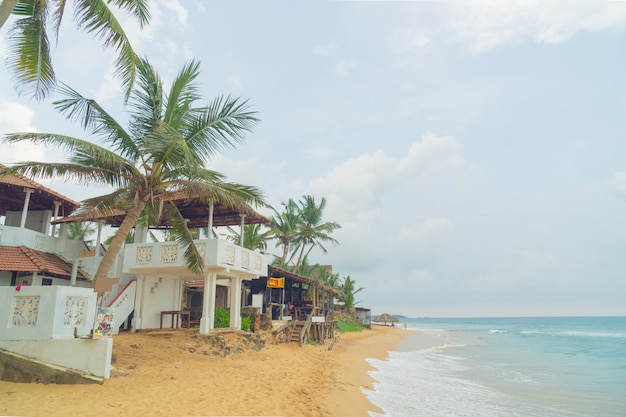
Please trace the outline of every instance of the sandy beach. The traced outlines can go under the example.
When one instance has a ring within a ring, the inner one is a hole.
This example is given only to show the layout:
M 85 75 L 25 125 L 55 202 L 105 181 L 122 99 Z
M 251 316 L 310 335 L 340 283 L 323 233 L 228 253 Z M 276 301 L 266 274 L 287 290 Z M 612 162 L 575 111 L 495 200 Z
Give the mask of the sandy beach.
M 125 333 L 114 336 L 113 369 L 111 377 L 101 385 L 49 385 L 0 382 L 0 415 L 5 416 L 138 416 L 298 416 L 306 417 L 335 416 L 368 416 L 369 411 L 382 412 L 369 401 L 361 388 L 372 388 L 373 379 L 366 374 L 373 368 L 366 362 L 367 358 L 384 359 L 409 331 L 392 327 L 374 326 L 372 330 L 355 333 L 340 334 L 335 343 L 328 342 L 324 345 L 306 345 L 302 348 L 295 344 L 270 345 L 259 351 L 248 349 L 223 357 L 214 355 L 206 341 L 198 338 L 192 329 L 167 332 Z

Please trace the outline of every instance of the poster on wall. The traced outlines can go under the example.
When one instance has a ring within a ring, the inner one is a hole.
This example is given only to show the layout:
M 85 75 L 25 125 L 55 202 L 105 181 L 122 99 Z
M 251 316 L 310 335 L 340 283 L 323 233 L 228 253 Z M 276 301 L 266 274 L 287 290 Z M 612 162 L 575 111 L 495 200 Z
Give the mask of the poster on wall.
M 97 307 L 97 313 L 96 320 L 93 337 L 95 338 L 108 337 L 112 337 L 113 329 L 113 324 L 114 308 L 110 307 Z

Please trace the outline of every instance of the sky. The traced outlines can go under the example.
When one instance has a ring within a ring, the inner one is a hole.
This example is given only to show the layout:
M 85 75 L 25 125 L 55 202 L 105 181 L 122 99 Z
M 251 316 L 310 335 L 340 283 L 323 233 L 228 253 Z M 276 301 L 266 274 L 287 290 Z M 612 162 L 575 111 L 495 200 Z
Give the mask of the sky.
M 358 306 L 412 317 L 548 316 L 559 315 L 626 315 L 626 1 L 473 0 L 469 1 L 199 1 L 153 0 L 151 25 L 141 31 L 131 19 L 122 19 L 136 51 L 150 60 L 167 83 L 189 59 L 200 60 L 202 92 L 208 101 L 221 94 L 245 98 L 261 120 L 246 142 L 210 161 L 208 167 L 226 174 L 229 180 L 259 187 L 273 206 L 307 195 L 328 199 L 324 219 L 343 225 L 333 235 L 340 244 L 312 254 L 311 263 L 330 264 L 341 277 L 350 276 L 363 290 L 357 294 Z M 53 57 L 58 78 L 124 120 L 122 91 L 112 74 L 113 52 L 101 50 L 99 41 L 77 31 L 67 12 Z M 41 102 L 17 94 L 6 65 L 0 65 L 0 133 L 27 131 L 53 132 L 85 137 L 77 124 L 64 119 L 51 105 L 60 95 Z M 64 156 L 55 150 L 0 144 L 0 162 L 6 164 L 23 160 L 62 161 Z M 58 181 L 45 184 L 77 201 L 101 193 Z M 7 25 L 0 30 L 0 53 L 6 58 Z

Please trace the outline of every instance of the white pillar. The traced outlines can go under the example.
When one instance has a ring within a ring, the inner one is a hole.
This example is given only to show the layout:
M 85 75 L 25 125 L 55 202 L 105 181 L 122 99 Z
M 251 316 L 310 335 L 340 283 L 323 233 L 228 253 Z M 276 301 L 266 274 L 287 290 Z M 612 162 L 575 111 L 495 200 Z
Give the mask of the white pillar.
M 237 277 L 233 277 L 230 281 L 230 322 L 229 327 L 238 330 L 242 329 L 241 328 L 241 279 Z
M 246 215 L 244 214 L 240 214 L 241 220 L 240 240 L 240 246 L 243 247 L 244 245 L 244 231 L 245 219 Z
M 63 223 L 60 225 L 59 236 L 59 237 L 57 241 L 56 253 L 57 252 L 62 254 L 65 249 L 67 238 L 67 223 Z
M 135 300 L 134 313 L 133 318 L 131 322 L 131 332 L 135 332 L 142 329 L 142 315 L 143 297 L 145 293 L 145 275 L 141 275 L 137 277 L 137 282 Z
M 31 195 L 34 190 L 29 188 L 24 188 L 24 191 L 26 194 L 23 207 L 23 212 L 22 212 L 20 228 L 24 228 L 25 226 L 28 210 L 29 203 Z
M 202 317 L 200 321 L 200 334 L 208 334 L 210 330 L 214 328 L 215 308 L 215 300 L 217 276 L 215 272 L 208 272 L 206 276 L 205 275 L 204 285 L 203 304 Z
M 75 258 L 73 262 L 71 273 L 70 284 L 71 287 L 75 287 L 76 285 L 78 270 L 79 262 L 79 258 Z
M 96 257 L 100 256 L 100 251 L 101 237 L 103 222 L 98 220 L 97 225 L 98 223 L 97 236 L 95 248 L 95 255 Z
M 146 243 L 147 233 L 147 228 L 143 226 L 135 225 L 135 230 L 134 243 Z
M 212 239 L 213 237 L 213 230 L 212 232 L 213 226 L 214 207 L 214 203 L 210 203 L 209 208 L 208 228 L 208 239 Z
M 53 220 L 55 220 L 58 218 L 59 208 L 61 204 L 61 201 L 54 201 L 54 205 Z M 54 236 L 56 229 L 56 224 L 52 225 L 51 224 L 50 236 Z

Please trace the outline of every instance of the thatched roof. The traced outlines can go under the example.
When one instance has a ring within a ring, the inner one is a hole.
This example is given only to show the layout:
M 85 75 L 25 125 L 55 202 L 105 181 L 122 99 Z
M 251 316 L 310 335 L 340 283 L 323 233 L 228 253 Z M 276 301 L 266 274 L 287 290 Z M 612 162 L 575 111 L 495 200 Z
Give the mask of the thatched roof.
M 371 321 L 375 322 L 394 323 L 400 321 L 395 317 L 387 313 L 383 313 Z
M 79 203 L 48 188 L 20 174 L 6 174 L 0 176 L 0 215 L 4 215 L 8 212 L 22 212 L 26 194 L 24 190 L 26 188 L 35 190 L 30 196 L 29 205 L 29 210 L 37 211 L 40 210 L 54 210 L 54 201 L 60 201 L 59 213 L 63 215 L 70 215 L 79 205 Z M 0 164 L 0 172 L 6 168 L 4 164 Z
M 339 290 L 335 288 L 325 285 L 322 281 L 311 278 L 304 277 L 300 275 L 290 272 L 274 266 L 269 265 L 268 268 L 268 277 L 283 277 L 288 278 L 294 281 L 303 283 L 316 288 L 324 292 L 329 293 L 335 297 L 339 297 L 341 294 Z
M 235 226 L 241 224 L 241 213 L 246 215 L 244 221 L 245 224 L 266 224 L 271 222 L 270 219 L 258 213 L 250 205 L 241 205 L 237 208 L 227 207 L 215 202 L 213 216 L 213 226 Z M 208 226 L 209 206 L 198 199 L 190 198 L 183 192 L 176 192 L 169 195 L 168 199 L 174 202 L 184 218 L 189 220 L 187 226 L 191 229 L 199 228 Z M 119 227 L 125 216 L 126 212 L 122 210 L 112 210 L 106 213 L 98 212 L 83 212 L 57 220 L 52 223 L 68 223 L 100 220 L 111 226 Z M 159 225 L 154 227 L 158 228 L 168 227 L 169 223 L 169 219 L 163 217 Z

